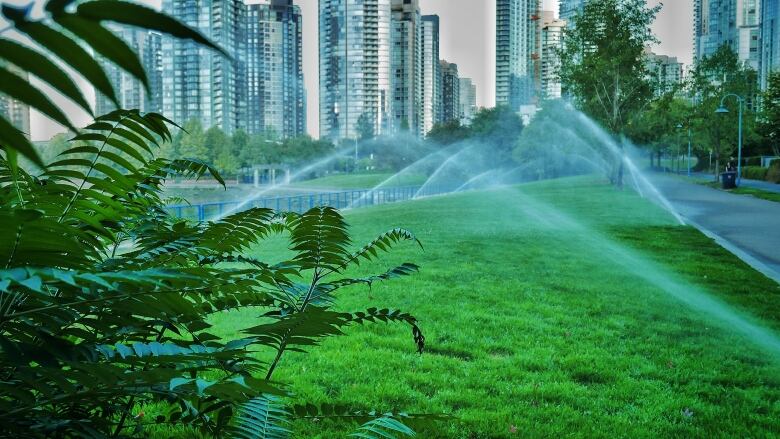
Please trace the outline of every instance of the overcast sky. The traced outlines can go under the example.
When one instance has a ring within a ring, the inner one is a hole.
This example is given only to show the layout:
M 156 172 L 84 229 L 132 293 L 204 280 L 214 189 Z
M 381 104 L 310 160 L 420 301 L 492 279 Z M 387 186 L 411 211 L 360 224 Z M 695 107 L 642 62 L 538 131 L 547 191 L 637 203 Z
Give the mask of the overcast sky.
M 461 77 L 471 77 L 477 85 L 478 106 L 494 106 L 495 68 L 495 0 L 420 0 L 422 14 L 438 14 L 441 19 L 441 58 L 458 64 Z M 676 56 L 687 65 L 692 61 L 692 0 L 666 0 L 654 28 L 661 42 L 656 51 L 662 54 Z M 302 9 L 304 25 L 303 39 L 304 61 L 304 71 L 308 100 L 308 132 L 316 137 L 318 133 L 318 69 L 317 12 L 318 0 L 294 0 Z M 33 139 L 38 140 L 47 139 L 63 129 L 38 114 L 33 114 L 31 124 Z M 542 0 L 544 9 L 558 11 L 558 0 Z M 63 102 L 71 114 L 80 114 L 79 110 L 69 103 Z M 159 9 L 161 0 L 140 0 Z M 86 114 L 76 118 L 77 126 L 86 124 Z M 11 3 L 25 4 L 28 0 L 12 0 Z M 85 90 L 88 96 L 94 97 L 92 90 Z M 659 0 L 648 0 L 650 4 L 658 4 Z M 35 0 L 40 4 L 43 0 Z

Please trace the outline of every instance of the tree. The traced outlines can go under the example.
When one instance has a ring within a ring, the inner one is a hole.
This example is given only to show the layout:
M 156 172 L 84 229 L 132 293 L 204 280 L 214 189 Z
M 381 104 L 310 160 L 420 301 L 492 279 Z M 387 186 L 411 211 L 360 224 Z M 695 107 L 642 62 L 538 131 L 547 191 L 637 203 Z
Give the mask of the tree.
M 191 158 L 208 161 L 210 154 L 209 150 L 206 145 L 206 138 L 200 121 L 196 119 L 192 119 L 183 124 L 183 132 L 180 139 L 178 148 L 181 157 L 186 158 Z
M 716 114 L 715 110 L 719 108 L 722 98 L 728 94 L 736 94 L 746 99 L 744 107 L 743 127 L 745 150 L 749 149 L 757 143 L 755 124 L 756 117 L 754 109 L 757 93 L 757 76 L 755 71 L 749 67 L 740 63 L 736 53 L 728 45 L 723 45 L 709 57 L 705 57 L 696 64 L 692 72 L 689 87 L 691 98 L 695 103 L 691 122 L 695 136 L 695 142 L 703 146 L 698 151 L 700 164 L 706 162 L 704 153 L 712 150 L 715 160 L 715 178 L 717 179 L 724 160 L 734 155 L 738 142 L 738 114 L 736 102 L 732 97 L 726 104 L 730 109 L 729 114 Z
M 375 136 L 375 126 L 374 122 L 370 113 L 364 111 L 358 118 L 356 124 L 356 130 L 360 141 L 368 140 Z
M 626 129 L 626 135 L 635 143 L 648 149 L 651 167 L 656 166 L 661 168 L 661 157 L 664 151 L 677 151 L 683 138 L 687 140 L 687 130 L 691 127 L 693 108 L 689 100 L 680 98 L 673 93 L 667 93 L 653 100 L 630 120 Z M 657 163 L 653 160 L 657 156 Z M 683 128 L 678 128 L 681 124 Z
M 435 124 L 427 134 L 426 139 L 437 143 L 441 145 L 447 145 L 456 143 L 470 137 L 470 131 L 468 128 L 461 125 L 459 120 L 454 119 L 446 122 Z
M 780 156 L 780 72 L 774 72 L 769 76 L 767 89 L 762 96 L 762 105 L 757 128 L 758 133 L 762 135 L 768 141 L 772 154 L 776 156 Z
M 616 136 L 621 137 L 625 135 L 627 122 L 651 100 L 653 92 L 649 73 L 645 65 L 643 53 L 646 46 L 656 41 L 650 27 L 661 7 L 648 8 L 645 0 L 594 0 L 586 3 L 583 12 L 574 19 L 574 25 L 564 32 L 564 44 L 559 57 L 561 64 L 559 73 L 566 93 L 572 95 L 581 110 L 604 126 Z M 618 157 L 612 182 L 622 186 L 623 168 L 623 159 Z M 622 148 L 622 140 L 617 142 Z
M 470 134 L 470 138 L 482 142 L 490 147 L 495 152 L 495 156 L 492 158 L 494 162 L 503 164 L 512 162 L 512 152 L 518 139 L 523 131 L 523 122 L 519 115 L 506 106 L 498 106 L 494 108 L 484 108 L 477 112 L 468 128 Z

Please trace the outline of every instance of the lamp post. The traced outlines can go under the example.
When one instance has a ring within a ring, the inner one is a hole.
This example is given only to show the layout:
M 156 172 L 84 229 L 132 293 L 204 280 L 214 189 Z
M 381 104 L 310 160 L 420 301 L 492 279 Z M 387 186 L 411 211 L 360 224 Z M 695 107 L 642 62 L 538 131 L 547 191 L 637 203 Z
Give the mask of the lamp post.
M 676 169 L 676 174 L 680 175 L 679 174 L 679 159 L 680 154 L 679 153 L 681 140 L 680 142 L 680 132 L 683 128 L 682 124 L 678 123 L 677 127 L 676 125 L 677 131 L 677 151 L 675 159 Z
M 717 114 L 728 114 L 729 110 L 724 106 L 726 98 L 732 97 L 736 98 L 739 104 L 738 131 L 738 153 L 737 176 L 737 183 L 741 183 L 741 163 L 742 155 L 743 133 L 743 107 L 745 99 L 738 95 L 731 93 L 722 97 L 719 108 L 714 112 Z

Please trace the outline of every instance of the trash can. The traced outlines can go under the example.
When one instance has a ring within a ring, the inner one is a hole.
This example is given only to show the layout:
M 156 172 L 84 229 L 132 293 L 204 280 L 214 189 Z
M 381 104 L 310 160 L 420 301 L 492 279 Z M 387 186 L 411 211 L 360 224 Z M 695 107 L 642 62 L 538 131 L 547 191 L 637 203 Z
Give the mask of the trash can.
M 736 183 L 737 173 L 735 172 L 725 172 L 721 174 L 722 189 L 733 189 L 737 187 Z

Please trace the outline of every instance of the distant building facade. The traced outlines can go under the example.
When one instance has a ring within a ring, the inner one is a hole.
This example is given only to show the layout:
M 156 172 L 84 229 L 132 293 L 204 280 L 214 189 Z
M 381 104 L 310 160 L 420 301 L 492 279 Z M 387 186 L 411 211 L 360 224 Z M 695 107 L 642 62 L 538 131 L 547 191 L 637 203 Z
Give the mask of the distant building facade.
M 421 63 L 421 75 L 420 88 L 421 92 L 420 113 L 420 136 L 425 136 L 441 118 L 441 108 L 442 104 L 441 95 L 441 77 L 439 51 L 440 46 L 439 33 L 439 17 L 435 15 L 422 16 L 421 47 L 422 58 Z
M 538 55 L 536 46 L 539 4 L 538 0 L 496 0 L 496 104 L 508 106 L 517 111 L 524 105 L 534 102 L 534 83 L 535 65 Z
M 645 65 L 652 76 L 652 80 L 656 83 L 654 93 L 658 96 L 674 91 L 683 82 L 684 76 L 684 64 L 674 57 L 656 54 L 648 49 L 644 53 Z
M 760 13 L 761 17 L 760 24 L 760 49 L 759 80 L 762 89 L 766 89 L 769 76 L 772 72 L 780 70 L 780 0 L 764 0 L 761 2 Z
M 588 0 L 559 0 L 559 19 L 569 22 L 571 24 L 576 15 L 582 12 L 587 1 Z
M 0 114 L 29 139 L 31 130 L 30 123 L 30 109 L 28 105 L 23 103 L 4 94 L 0 94 Z M 11 72 L 21 77 L 22 79 L 29 80 L 29 76 L 27 72 L 12 66 L 6 66 Z
M 149 86 L 148 92 L 139 80 L 98 54 L 96 58 L 106 73 L 114 89 L 121 108 L 126 109 L 137 109 L 143 112 L 162 112 L 162 68 L 161 35 L 157 33 L 121 25 L 112 25 L 108 28 L 126 43 L 138 56 L 146 73 Z M 96 114 L 101 115 L 108 113 L 116 109 L 116 105 L 103 94 L 96 92 Z
M 302 15 L 299 7 L 294 5 L 291 0 L 267 0 L 263 3 L 247 5 L 246 18 L 246 52 L 244 62 L 246 69 L 245 77 L 246 87 L 246 121 L 244 125 L 250 134 L 275 133 L 282 138 L 289 138 L 303 135 L 306 131 L 306 108 L 302 61 Z
M 231 55 L 232 60 L 208 48 L 200 46 L 191 40 L 183 40 L 164 35 L 162 42 L 162 104 L 164 116 L 180 122 L 196 119 L 205 127 L 217 126 L 227 133 L 231 133 L 238 129 L 246 129 L 246 107 L 245 94 L 240 91 L 245 90 L 243 56 L 246 40 L 243 23 L 246 8 L 242 0 L 162 0 L 162 10 L 187 25 L 197 30 Z
M 477 112 L 477 92 L 476 87 L 471 78 L 460 78 L 459 83 L 459 116 L 461 125 L 469 125 Z
M 546 11 L 541 14 L 542 17 L 539 34 L 539 42 L 538 91 L 540 99 L 557 99 L 561 97 L 562 91 L 561 81 L 559 76 L 560 62 L 559 52 L 562 47 L 563 37 L 563 33 L 567 25 L 567 21 L 554 18 L 554 14 L 550 11 Z
M 760 40 L 761 0 L 694 0 L 694 59 L 698 60 L 712 55 L 722 46 L 729 46 L 738 56 L 739 60 L 757 70 L 760 62 Z
M 373 126 L 375 135 L 389 132 L 392 93 L 390 76 L 391 62 L 391 0 L 319 0 L 320 103 L 320 137 L 336 140 L 357 138 L 359 134 L 357 128 L 359 118 L 368 118 Z
M 405 131 L 420 133 L 420 120 L 422 60 L 421 36 L 422 22 L 418 0 L 392 0 L 392 40 L 391 53 L 392 113 L 392 128 L 394 132 Z
M 442 99 L 442 110 L 440 122 L 447 122 L 460 119 L 460 81 L 457 64 L 451 63 L 443 60 L 439 62 L 441 67 Z

